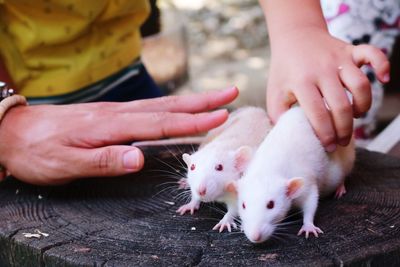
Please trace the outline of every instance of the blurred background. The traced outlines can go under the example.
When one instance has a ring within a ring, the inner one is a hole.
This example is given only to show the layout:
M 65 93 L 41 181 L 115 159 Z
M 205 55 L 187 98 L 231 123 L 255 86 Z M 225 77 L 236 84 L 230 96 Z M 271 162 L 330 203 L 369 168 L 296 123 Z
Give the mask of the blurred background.
M 232 105 L 239 106 L 247 104 L 252 105 L 265 106 L 266 71 L 268 67 L 269 59 L 268 36 L 263 14 L 256 0 L 197 0 L 193 1 L 181 0 L 157 0 L 158 9 L 153 16 L 160 16 L 160 33 L 156 33 L 156 27 L 149 27 L 155 20 L 150 19 L 151 23 L 145 24 L 142 30 L 143 34 L 148 36 L 144 38 L 144 49 L 142 55 L 143 60 L 149 71 L 158 83 L 170 93 L 179 94 L 189 91 L 199 91 L 225 88 L 236 84 L 240 91 L 240 98 Z
M 169 94 L 180 94 L 192 91 L 196 92 L 224 88 L 234 85 L 240 89 L 240 96 L 231 106 L 253 105 L 265 107 L 265 92 L 270 54 L 267 30 L 262 11 L 257 0 L 151 0 L 153 8 L 152 15 L 141 29 L 144 37 L 142 58 L 149 71 L 159 85 Z M 392 57 L 392 79 L 385 92 L 385 99 L 378 116 L 379 128 L 385 127 L 400 111 L 400 45 L 398 41 Z

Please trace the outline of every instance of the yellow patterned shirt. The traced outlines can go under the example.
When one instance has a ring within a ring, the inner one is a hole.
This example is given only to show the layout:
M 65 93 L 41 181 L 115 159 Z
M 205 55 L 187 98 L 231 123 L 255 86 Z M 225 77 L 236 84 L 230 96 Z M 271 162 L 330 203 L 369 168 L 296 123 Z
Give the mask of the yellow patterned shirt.
M 90 84 L 98 81 L 118 71 L 129 64 L 140 55 L 140 32 L 139 27 L 146 18 L 150 10 L 147 0 L 12 0 L 0 0 L 0 54 L 16 86 L 21 94 L 30 97 L 40 97 L 53 96 L 72 92 Z

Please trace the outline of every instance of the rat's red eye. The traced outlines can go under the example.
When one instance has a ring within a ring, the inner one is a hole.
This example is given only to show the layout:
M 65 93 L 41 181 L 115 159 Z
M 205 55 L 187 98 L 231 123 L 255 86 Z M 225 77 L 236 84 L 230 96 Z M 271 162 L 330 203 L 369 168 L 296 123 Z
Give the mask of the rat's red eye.
M 268 202 L 266 206 L 268 209 L 273 209 L 274 207 L 274 200 L 273 202 L 272 200 Z
M 224 170 L 223 169 L 223 165 L 221 164 L 219 164 L 215 166 L 215 170 L 220 171 Z
M 245 209 L 246 209 L 246 207 L 245 202 L 242 202 L 242 208 Z
M 195 170 L 195 166 L 196 168 L 195 164 L 193 164 L 190 166 L 190 170 L 193 170 L 191 171 Z

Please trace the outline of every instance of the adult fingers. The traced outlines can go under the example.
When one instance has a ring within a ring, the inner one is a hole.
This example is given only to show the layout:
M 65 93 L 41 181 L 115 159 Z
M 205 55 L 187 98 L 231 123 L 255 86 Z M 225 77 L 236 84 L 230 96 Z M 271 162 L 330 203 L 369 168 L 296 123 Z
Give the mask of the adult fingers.
M 142 100 L 138 100 L 122 103 L 102 103 L 103 107 L 118 112 L 171 112 L 194 113 L 202 112 L 211 110 L 227 104 L 233 101 L 237 97 L 239 92 L 235 86 L 224 90 L 211 91 L 195 94 L 161 97 Z
M 137 140 L 147 140 L 167 137 L 187 135 L 193 135 L 201 133 L 216 127 L 223 123 L 228 117 L 228 113 L 225 109 L 207 113 L 188 114 L 184 113 L 155 112 L 143 113 L 122 113 L 120 114 L 108 113 L 101 119 L 109 123 L 96 125 L 96 142 L 95 146 L 99 146 Z M 88 127 L 94 127 L 93 124 Z
M 144 157 L 140 149 L 130 146 L 106 146 L 106 147 L 87 149 L 79 149 L 77 148 L 72 151 L 70 157 L 71 161 L 74 165 L 71 176 L 76 177 L 93 177 L 116 176 L 139 171 L 143 168 L 144 162 Z
M 359 45 L 354 47 L 352 54 L 353 59 L 356 64 L 360 66 L 367 64 L 371 64 L 374 69 L 379 80 L 384 83 L 388 82 L 390 79 L 390 64 L 387 58 L 383 52 L 377 48 L 370 45 Z
M 336 150 L 336 137 L 335 130 L 333 124 L 332 119 L 329 112 L 326 107 L 318 88 L 313 85 L 308 86 L 310 87 L 300 87 L 294 91 L 296 97 L 300 105 L 303 109 L 315 132 L 318 137 L 325 148 L 329 152 Z
M 354 117 L 360 117 L 363 113 L 367 112 L 371 105 L 372 99 L 371 87 L 370 83 L 368 79 L 362 71 L 358 68 L 354 66 L 349 65 L 347 66 L 342 66 L 342 68 L 339 72 L 339 76 L 343 85 L 352 93 L 353 97 L 353 109 Z
M 337 142 L 341 145 L 347 145 L 349 142 L 352 134 L 353 126 L 353 110 L 350 102 L 347 96 L 346 92 L 341 83 L 338 78 L 329 78 L 322 80 L 319 86 L 321 92 L 330 110 L 334 128 L 336 133 Z

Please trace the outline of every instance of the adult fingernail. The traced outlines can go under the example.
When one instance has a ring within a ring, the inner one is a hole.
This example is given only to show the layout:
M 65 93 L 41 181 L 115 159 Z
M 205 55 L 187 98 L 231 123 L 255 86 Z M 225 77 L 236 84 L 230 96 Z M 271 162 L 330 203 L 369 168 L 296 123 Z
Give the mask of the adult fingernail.
M 325 150 L 330 153 L 335 151 L 337 146 L 335 145 L 337 144 L 331 144 L 327 146 L 326 145 Z
M 140 164 L 140 156 L 141 158 L 140 152 L 138 149 L 134 149 L 124 153 L 123 158 L 123 164 L 124 168 L 129 169 L 138 169 Z
M 390 81 L 390 74 L 388 73 L 386 74 L 385 74 L 383 78 L 383 82 L 387 83 L 388 82 Z

